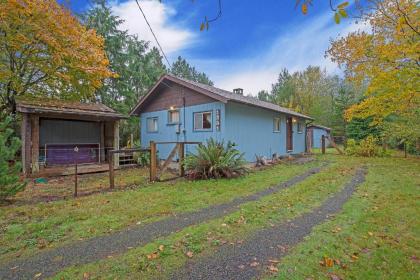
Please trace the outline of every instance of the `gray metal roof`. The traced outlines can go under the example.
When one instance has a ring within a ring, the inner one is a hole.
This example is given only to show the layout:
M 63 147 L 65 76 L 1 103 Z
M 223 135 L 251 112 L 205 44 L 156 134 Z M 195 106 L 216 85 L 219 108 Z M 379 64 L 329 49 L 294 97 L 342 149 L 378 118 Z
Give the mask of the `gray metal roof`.
M 230 101 L 242 103 L 271 110 L 299 117 L 313 120 L 313 118 L 303 114 L 298 113 L 286 108 L 277 105 L 269 102 L 262 101 L 256 98 L 245 96 L 228 91 L 222 89 L 197 82 L 192 81 L 172 75 L 173 74 L 165 74 L 171 77 L 193 85 L 200 88 L 222 97 Z
M 308 128 L 313 127 L 314 127 L 326 130 L 331 131 L 331 128 L 325 126 L 314 124 L 312 124 L 308 126 Z

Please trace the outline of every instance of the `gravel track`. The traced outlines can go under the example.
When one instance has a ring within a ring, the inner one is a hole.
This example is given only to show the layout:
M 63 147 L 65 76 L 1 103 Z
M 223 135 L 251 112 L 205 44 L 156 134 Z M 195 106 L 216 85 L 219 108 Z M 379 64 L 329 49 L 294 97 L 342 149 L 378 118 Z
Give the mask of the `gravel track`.
M 53 275 L 66 267 L 73 265 L 81 265 L 106 258 L 111 255 L 120 254 L 132 247 L 137 247 L 148 243 L 160 237 L 167 236 L 186 227 L 201 223 L 209 220 L 221 217 L 238 210 L 241 204 L 258 200 L 263 197 L 273 194 L 279 191 L 290 187 L 321 171 L 328 163 L 323 163 L 321 167 L 313 168 L 283 183 L 268 188 L 247 196 L 236 198 L 229 202 L 221 204 L 209 206 L 198 211 L 176 215 L 143 226 L 133 227 L 111 234 L 92 238 L 67 245 L 39 253 L 25 259 L 20 259 L 12 261 L 0 267 L 0 279 L 33 279 L 35 275 L 42 273 L 37 279 L 41 279 Z
M 240 244 L 222 246 L 216 253 L 209 256 L 190 261 L 179 271 L 175 272 L 170 279 L 239 279 L 237 280 L 251 279 L 259 276 L 272 264 L 276 265 L 276 263 L 270 263 L 270 260 L 278 260 L 287 254 L 287 249 L 303 240 L 311 231 L 313 227 L 323 222 L 332 215 L 340 211 L 343 205 L 352 195 L 358 185 L 364 182 L 366 170 L 365 168 L 360 168 L 356 172 L 351 181 L 345 184 L 343 190 L 335 194 L 331 197 L 322 205 L 311 212 L 298 217 L 289 222 L 283 223 L 276 226 L 259 231 L 248 240 Z

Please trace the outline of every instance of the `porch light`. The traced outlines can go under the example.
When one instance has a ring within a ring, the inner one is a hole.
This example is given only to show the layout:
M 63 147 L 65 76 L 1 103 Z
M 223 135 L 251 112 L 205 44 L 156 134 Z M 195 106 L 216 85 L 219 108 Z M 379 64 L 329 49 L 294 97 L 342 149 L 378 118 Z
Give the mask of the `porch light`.
M 174 106 L 170 106 L 169 110 L 174 110 L 176 108 Z
M 293 123 L 296 123 L 297 121 L 296 117 L 295 119 L 294 117 L 292 120 Z

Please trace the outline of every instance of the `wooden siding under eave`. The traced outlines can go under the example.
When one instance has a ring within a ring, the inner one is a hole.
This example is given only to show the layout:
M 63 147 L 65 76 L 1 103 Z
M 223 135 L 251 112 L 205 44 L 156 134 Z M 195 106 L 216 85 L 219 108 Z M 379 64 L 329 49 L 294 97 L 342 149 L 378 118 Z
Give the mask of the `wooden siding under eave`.
M 182 86 L 174 85 L 170 88 L 163 86 L 157 88 L 155 94 L 152 95 L 144 102 L 142 112 L 151 112 L 156 111 L 167 110 L 171 107 L 178 108 L 185 106 L 190 106 L 209 103 L 218 101 L 203 94 Z M 185 97 L 185 105 L 183 99 Z

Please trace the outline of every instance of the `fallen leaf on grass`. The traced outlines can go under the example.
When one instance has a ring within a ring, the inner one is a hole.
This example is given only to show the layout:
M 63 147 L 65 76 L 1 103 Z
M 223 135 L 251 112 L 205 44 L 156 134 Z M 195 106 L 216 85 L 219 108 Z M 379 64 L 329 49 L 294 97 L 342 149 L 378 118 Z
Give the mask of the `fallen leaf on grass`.
M 271 262 L 269 263 L 280 263 L 280 261 L 279 260 L 271 259 L 267 261 Z
M 85 272 L 83 274 L 83 279 L 86 280 L 90 278 L 90 277 L 89 273 Z
M 341 231 L 341 228 L 340 227 L 336 227 L 336 228 L 330 231 L 333 233 L 337 233 Z
M 152 253 L 148 255 L 147 254 L 147 259 L 154 259 L 158 258 L 159 254 L 158 256 L 158 253 L 154 252 Z
M 359 257 L 358 258 L 357 253 L 355 253 L 350 257 L 354 260 L 357 260 Z
M 278 268 L 273 265 L 271 265 L 267 268 L 272 272 L 278 272 L 279 271 Z
M 40 277 L 42 274 L 43 273 L 38 273 L 34 275 L 34 277 L 35 279 Z
M 159 251 L 163 251 L 164 249 L 164 245 L 160 245 L 159 247 Z
M 373 233 L 372 232 L 368 232 L 369 237 L 370 236 L 373 236 Z
M 189 251 L 186 253 L 186 255 L 187 257 L 192 258 L 193 256 L 193 252 Z
M 321 266 L 330 267 L 332 267 L 334 263 L 334 260 L 328 257 L 324 257 L 324 259 L 323 260 L 319 262 Z

